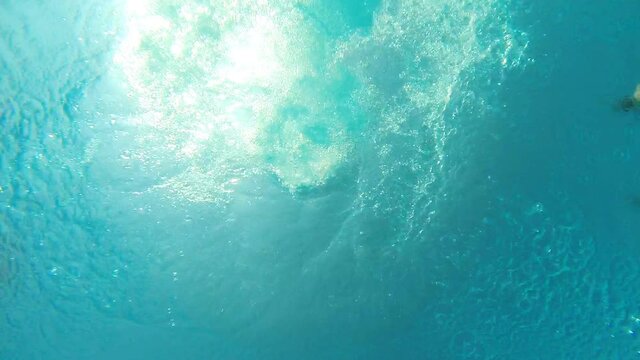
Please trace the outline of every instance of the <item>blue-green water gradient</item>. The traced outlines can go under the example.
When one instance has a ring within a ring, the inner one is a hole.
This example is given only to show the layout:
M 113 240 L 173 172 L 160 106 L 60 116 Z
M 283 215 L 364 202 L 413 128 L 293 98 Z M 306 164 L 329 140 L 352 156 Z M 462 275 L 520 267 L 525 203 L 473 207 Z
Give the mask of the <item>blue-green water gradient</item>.
M 606 3 L 502 0 L 264 0 L 24 1 L 5 0 L 0 3 L 0 359 L 632 359 L 640 354 L 640 266 L 638 262 L 640 226 L 640 112 L 622 112 L 616 104 L 640 83 L 640 3 L 615 0 Z

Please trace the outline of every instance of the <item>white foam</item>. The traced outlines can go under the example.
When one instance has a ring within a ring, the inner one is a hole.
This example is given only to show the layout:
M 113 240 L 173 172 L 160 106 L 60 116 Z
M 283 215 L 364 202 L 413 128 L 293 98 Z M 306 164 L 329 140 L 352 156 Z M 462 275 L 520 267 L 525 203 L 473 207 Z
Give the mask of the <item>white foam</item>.
M 303 22 L 302 16 L 288 5 L 272 6 L 262 2 L 244 1 L 227 4 L 147 0 L 143 3 L 130 1 L 127 33 L 121 41 L 113 62 L 123 73 L 131 93 L 139 104 L 139 113 L 128 122 L 145 140 L 146 145 L 135 151 L 161 153 L 171 161 L 183 163 L 187 171 L 158 186 L 162 188 L 198 188 L 198 193 L 181 193 L 191 200 L 215 201 L 219 195 L 214 192 L 219 184 L 193 184 L 204 177 L 187 173 L 208 174 L 222 183 L 228 183 L 229 179 L 260 173 L 275 173 L 286 186 L 293 190 L 300 186 L 322 184 L 340 164 L 349 150 L 349 139 L 341 134 L 341 119 L 332 119 L 333 103 L 318 89 L 300 87 L 300 82 L 313 78 L 323 87 L 326 65 L 317 63 L 329 41 Z M 329 128 L 329 143 L 317 144 L 305 134 L 305 129 L 316 124 Z M 282 109 L 290 104 L 306 108 L 309 115 L 283 120 Z M 177 184 L 183 180 L 190 184 Z M 237 169 L 245 169 L 241 175 Z

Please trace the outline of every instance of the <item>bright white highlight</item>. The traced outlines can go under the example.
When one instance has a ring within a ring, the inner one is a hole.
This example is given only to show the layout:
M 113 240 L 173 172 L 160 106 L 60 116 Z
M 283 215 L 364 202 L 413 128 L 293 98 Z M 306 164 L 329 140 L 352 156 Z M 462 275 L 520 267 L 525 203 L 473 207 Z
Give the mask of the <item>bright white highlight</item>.
M 113 60 L 121 71 L 132 97 L 138 103 L 139 113 L 128 121 L 141 133 L 141 150 L 158 161 L 182 164 L 186 171 L 178 176 L 171 176 L 160 188 L 167 189 L 191 200 L 216 200 L 216 194 L 229 192 L 240 179 L 260 173 L 275 173 L 285 186 L 293 190 L 300 186 L 321 185 L 344 160 L 351 147 L 349 136 L 331 99 L 324 99 L 321 93 L 326 82 L 319 74 L 330 70 L 316 68 L 312 59 L 324 56 L 324 44 L 327 40 L 306 24 L 300 13 L 270 5 L 263 1 L 245 1 L 200 3 L 164 0 L 129 0 L 127 8 L 127 29 Z M 308 133 L 310 128 L 319 129 L 323 139 L 316 139 Z M 310 87 L 307 82 L 319 84 Z

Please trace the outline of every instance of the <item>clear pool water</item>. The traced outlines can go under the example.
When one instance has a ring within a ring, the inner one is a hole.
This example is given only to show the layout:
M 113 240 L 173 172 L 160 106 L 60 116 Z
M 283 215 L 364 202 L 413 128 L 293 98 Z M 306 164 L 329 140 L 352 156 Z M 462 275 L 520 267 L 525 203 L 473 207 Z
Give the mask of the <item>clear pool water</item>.
M 616 110 L 616 104 L 640 83 L 640 1 L 412 0 L 2 0 L 0 8 L 0 359 L 640 359 L 640 112 Z

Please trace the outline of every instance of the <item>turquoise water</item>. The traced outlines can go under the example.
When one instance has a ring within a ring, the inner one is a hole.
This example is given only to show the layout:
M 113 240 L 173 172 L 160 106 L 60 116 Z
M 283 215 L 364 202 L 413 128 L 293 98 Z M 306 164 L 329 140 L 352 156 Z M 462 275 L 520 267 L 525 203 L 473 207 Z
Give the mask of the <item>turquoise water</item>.
M 640 357 L 640 244 L 640 111 L 621 112 L 615 105 L 640 83 L 640 3 L 631 1 L 587 2 L 480 0 L 144 0 L 83 1 L 3 0 L 0 5 L 0 359 L 632 359 Z

